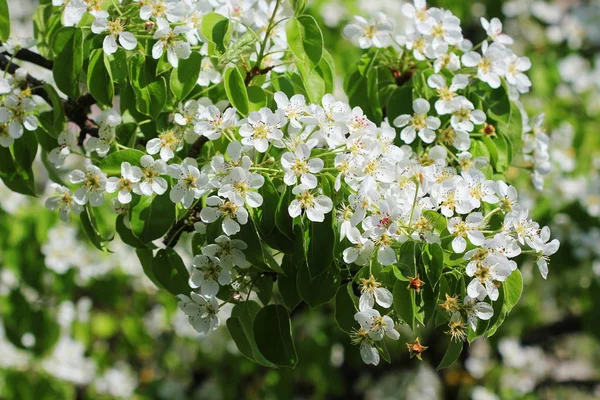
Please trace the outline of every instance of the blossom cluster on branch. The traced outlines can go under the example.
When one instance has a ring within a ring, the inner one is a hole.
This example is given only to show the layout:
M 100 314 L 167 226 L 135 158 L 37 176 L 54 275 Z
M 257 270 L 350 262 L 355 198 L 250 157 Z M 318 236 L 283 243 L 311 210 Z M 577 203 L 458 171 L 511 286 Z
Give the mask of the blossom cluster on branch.
M 403 6 L 402 10 L 412 21 L 404 35 L 392 36 L 393 23 L 380 13 L 371 22 L 359 17 L 344 29 L 345 35 L 367 51 L 345 83 L 348 102 L 332 96 L 334 69 L 316 21 L 304 13 L 302 2 L 293 2 L 293 10 L 279 0 L 241 3 L 172 1 L 126 2 L 105 7 L 98 1 L 54 2 L 50 19 L 61 25 L 48 53 L 54 56 L 56 86 L 69 97 L 66 102 L 47 84 L 46 111 L 39 112 L 22 69 L 0 81 L 2 147 L 15 147 L 9 155 L 15 169 L 1 171 L 17 191 L 30 184 L 26 154 L 16 147 L 27 129 L 35 147 L 42 145 L 50 168 L 63 172 L 71 154 L 85 157 L 85 165 L 54 181 L 56 192 L 45 204 L 65 221 L 78 214 L 85 232 L 99 249 L 106 249 L 110 241 L 101 226 L 110 225 L 137 253 L 150 280 L 180 298 L 180 306 L 197 332 L 207 333 L 219 326 L 218 309 L 228 302 L 236 305 L 227 325 L 242 354 L 262 364 L 292 366 L 297 362 L 288 317 L 301 300 L 313 307 L 335 299 L 335 317 L 341 329 L 348 332 L 366 363 L 377 365 L 381 357 L 390 360 L 383 338 L 399 340 L 398 325 L 406 325 L 417 337 L 406 347 L 420 359 L 425 348 L 418 336 L 423 327 L 443 328 L 452 338 L 446 362 L 458 358 L 463 341 L 493 334 L 518 300 L 523 286 L 516 258 L 531 253 L 544 279 L 548 273 L 548 257 L 559 249 L 549 230 L 532 220 L 504 175 L 522 146 L 538 176 L 548 172 L 540 117 L 532 129 L 524 129 L 520 109 L 513 96 L 529 91 L 529 59 L 515 55 L 498 19 L 480 20 L 488 39 L 475 46 L 463 37 L 459 19 L 447 10 L 426 7 L 424 0 Z M 89 58 L 86 74 L 87 88 L 102 111 L 78 121 L 96 128 L 79 149 L 78 131 L 64 124 L 68 103 L 79 97 L 84 56 Z M 183 231 L 192 231 L 193 265 L 186 267 L 174 247 Z M 62 57 L 72 57 L 79 69 L 57 73 Z M 115 222 L 98 221 L 108 197 Z M 154 250 L 164 236 L 163 249 Z M 85 56 L 83 42 L 90 46 Z

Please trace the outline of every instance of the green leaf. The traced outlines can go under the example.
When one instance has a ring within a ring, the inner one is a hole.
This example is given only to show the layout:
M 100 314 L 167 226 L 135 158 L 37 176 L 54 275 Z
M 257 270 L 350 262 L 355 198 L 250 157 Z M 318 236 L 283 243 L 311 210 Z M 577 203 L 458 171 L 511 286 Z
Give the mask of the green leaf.
M 0 177 L 5 185 L 10 189 L 15 192 L 35 197 L 35 188 L 33 172 L 31 168 L 27 169 L 23 169 L 14 159 L 9 149 L 0 146 Z
M 116 136 L 118 143 L 123 145 L 134 148 L 137 138 L 138 127 L 137 124 L 133 122 L 123 123 L 116 127 Z M 137 163 L 133 163 L 129 161 L 133 165 L 138 165 Z
M 254 336 L 254 331 L 253 326 L 256 315 L 262 308 L 254 301 L 246 301 L 237 304 L 232 308 L 231 316 L 226 323 L 228 329 L 236 345 L 242 354 L 249 359 L 267 367 L 274 367 L 274 365 L 263 356 L 258 349 Z
M 340 286 L 336 293 L 335 302 L 335 318 L 340 329 L 349 334 L 351 333 L 356 324 L 354 317 L 357 311 L 354 298 L 352 298 L 353 294 L 351 294 L 353 284 L 349 283 L 348 284 Z
M 126 244 L 135 248 L 148 248 L 140 239 L 136 237 L 130 229 L 126 226 L 124 221 L 127 216 L 121 213 L 116 220 L 116 230 L 120 237 L 122 241 Z
M 328 302 L 335 296 L 340 283 L 340 273 L 339 269 L 335 264 L 331 264 L 326 270 L 315 276 L 310 275 L 308 268 L 303 261 L 299 266 L 297 278 L 297 284 L 298 292 L 304 301 L 312 307 L 314 307 Z
M 281 367 L 295 367 L 298 361 L 294 343 L 292 338 L 290 318 L 286 308 L 280 305 L 268 305 L 260 310 L 255 317 L 253 325 L 253 330 L 256 343 L 259 350 L 265 358 L 274 364 Z
M 414 311 L 415 309 L 415 303 L 414 292 L 408 288 L 407 282 L 398 280 L 394 285 L 393 290 L 393 304 L 396 312 L 412 330 L 414 325 L 415 315 Z
M 309 15 L 303 15 L 296 18 L 289 19 L 285 26 L 287 39 L 290 49 L 300 62 L 309 63 L 313 66 L 317 65 L 320 61 L 323 53 L 323 35 L 315 19 Z
M 262 236 L 268 235 L 275 229 L 275 213 L 279 200 L 279 196 L 275 187 L 271 179 L 266 175 L 264 185 L 259 189 L 259 193 L 263 196 L 263 206 L 259 208 L 255 219 L 258 228 Z
M 13 145 L 13 149 L 14 155 L 15 160 L 18 165 L 25 170 L 30 170 L 37 154 L 38 148 L 38 143 L 35 134 L 28 134 L 30 133 L 24 135 L 20 138 L 16 140 Z
M 127 149 L 125 150 L 121 150 L 111 153 L 105 158 L 101 161 L 100 166 L 103 172 L 110 176 L 121 176 L 121 164 L 124 162 L 129 162 L 133 166 L 140 166 L 140 158 L 145 154 L 141 151 L 132 149 Z
M 34 132 L 35 137 L 42 148 L 45 152 L 49 152 L 58 146 L 57 140 L 54 136 L 50 134 L 48 129 L 46 127 L 51 125 L 51 112 L 47 112 L 45 113 L 41 113 L 38 118 L 39 123 L 37 128 Z
M 102 104 L 108 107 L 112 107 L 113 103 L 114 90 L 112 73 L 111 69 L 111 65 L 103 49 L 96 49 L 92 51 L 89 62 L 87 74 L 87 84 L 90 92 L 95 99 Z
M 523 280 L 521 272 L 517 269 L 511 273 L 508 277 L 502 284 L 502 288 L 504 292 L 504 303 L 503 310 L 508 314 L 512 309 L 518 302 L 522 293 L 523 287 Z
M 230 68 L 225 71 L 223 80 L 228 99 L 231 103 L 242 116 L 247 116 L 249 111 L 249 104 L 248 95 L 243 76 L 238 68 Z
M 382 114 L 381 105 L 379 101 L 378 78 L 377 70 L 374 66 L 376 53 L 371 51 L 362 57 L 354 72 L 347 74 L 344 85 L 345 91 L 348 97 L 350 105 L 353 107 L 359 106 L 370 120 L 376 123 L 381 122 Z
M 371 106 L 370 109 L 370 114 L 367 115 L 371 120 L 377 124 L 380 124 L 383 118 L 383 113 L 379 96 L 379 75 L 377 69 L 371 69 L 367 75 L 367 92 L 368 100 Z
M 458 341 L 450 340 L 447 350 L 439 365 L 437 366 L 436 371 L 446 368 L 453 364 L 459 357 L 462 351 L 464 342 Z
M 254 280 L 254 290 L 257 294 L 259 299 L 263 305 L 267 305 L 269 302 L 272 296 L 274 280 L 273 279 L 274 275 L 270 274 L 264 274 Z
M 307 4 L 307 0 L 291 0 L 295 16 L 298 16 L 302 14 L 306 8 Z
M 400 115 L 413 113 L 412 106 L 412 89 L 410 85 L 404 85 L 395 89 L 389 99 L 386 107 L 388 120 L 393 123 L 394 119 Z M 396 141 L 396 144 L 399 144 L 399 134 Z
M 330 54 L 324 50 L 322 58 L 318 65 L 314 67 L 308 62 L 298 64 L 297 67 L 298 67 L 303 86 L 310 101 L 314 103 L 319 103 L 325 94 L 333 92 L 333 86 L 335 74 L 335 69 L 333 60 Z M 292 77 L 299 76 L 294 74 Z
M 178 100 L 183 100 L 192 90 L 196 86 L 201 66 L 202 56 L 197 52 L 192 52 L 189 58 L 180 60 L 178 68 L 172 71 L 170 78 L 170 86 L 173 93 Z
M 55 319 L 46 310 L 32 307 L 19 290 L 13 290 L 8 297 L 6 302 L 4 302 L 2 314 L 6 337 L 17 347 L 21 349 L 26 349 L 22 343 L 22 338 L 24 334 L 29 333 L 33 334 L 35 338 L 35 342 L 31 348 L 27 349 L 37 355 L 47 354 L 57 341 L 60 335 L 60 328 Z
M 64 125 L 64 106 L 62 100 L 55 89 L 52 85 L 46 83 L 43 87 L 45 91 L 50 99 L 52 109 L 52 113 L 51 124 L 47 125 L 46 128 L 49 134 L 55 138 L 62 132 Z
M 301 302 L 302 298 L 301 298 L 297 288 L 297 278 L 298 270 L 297 266 L 294 262 L 293 256 L 287 253 L 283 258 L 281 266 L 285 274 L 278 275 L 277 284 L 279 291 L 285 306 L 291 311 Z
M 266 95 L 264 91 L 261 87 L 257 86 L 251 86 L 247 88 L 247 92 L 249 105 L 249 110 L 250 112 L 254 111 L 258 111 L 267 105 L 267 99 Z
M 276 272 L 283 273 L 283 271 L 272 258 L 268 249 L 264 247 L 256 229 L 256 227 L 253 220 L 249 220 L 247 224 L 241 226 L 240 232 L 235 237 L 240 240 L 244 241 L 248 245 L 248 249 L 244 251 L 247 261 L 259 269 L 265 271 L 275 270 Z
M 444 256 L 443 250 L 439 244 L 433 243 L 427 245 L 424 252 L 422 253 L 423 263 L 427 266 L 426 271 L 429 282 L 433 289 L 436 287 L 441 277 L 443 268 Z
M 317 276 L 329 267 L 333 261 L 333 249 L 335 242 L 335 233 L 333 227 L 333 220 L 332 213 L 327 213 L 323 222 L 310 222 L 309 229 L 309 235 L 310 241 L 307 250 L 307 259 L 308 271 L 311 277 Z
M 397 264 L 402 274 L 407 281 L 409 276 L 414 277 L 416 276 L 416 256 L 418 252 L 417 247 L 413 241 L 408 241 L 403 244 L 398 252 L 398 260 Z
M 9 39 L 10 33 L 10 15 L 7 0 L 0 0 L 0 41 L 5 41 Z
M 494 315 L 489 322 L 488 327 L 485 333 L 488 337 L 492 336 L 504 321 L 506 317 L 518 302 L 522 293 L 523 287 L 523 281 L 521 272 L 517 269 L 511 273 L 507 279 L 502 284 L 502 290 L 500 290 L 499 298 L 493 303 Z
M 225 17 L 216 13 L 210 13 L 205 15 L 202 19 L 200 30 L 203 35 L 212 43 L 214 44 L 217 51 L 221 54 L 225 52 L 231 38 L 231 30 L 229 20 Z
M 79 97 L 79 78 L 82 70 L 83 62 L 83 39 L 82 30 L 74 27 L 62 27 L 55 33 L 52 45 L 53 51 L 55 56 L 54 60 L 53 77 L 58 88 L 64 93 L 70 97 L 76 98 Z
M 168 231 L 175 219 L 176 215 L 175 205 L 170 199 L 168 194 L 151 197 L 142 196 L 138 204 L 131 209 L 131 227 L 134 234 L 144 243 L 148 243 L 161 237 Z
M 83 211 L 80 215 L 80 219 L 82 224 L 83 229 L 93 245 L 98 249 L 102 251 L 109 251 L 107 247 L 104 243 L 110 240 L 102 238 L 98 230 L 96 221 L 92 210 L 90 206 L 85 206 Z
M 137 54 L 129 59 L 129 73 L 131 86 L 135 94 L 135 100 L 136 108 L 139 112 L 156 119 L 163 110 L 166 103 L 167 94 L 166 83 L 164 76 L 156 77 L 156 61 L 150 59 L 146 60 L 143 54 Z
M 288 238 L 293 240 L 295 237 L 293 230 L 293 218 L 289 214 L 288 207 L 291 202 L 295 197 L 292 192 L 292 188 L 285 186 L 284 191 L 280 197 L 275 216 L 275 224 L 279 231 Z
M 119 47 L 115 53 L 111 55 L 110 60 L 111 70 L 112 74 L 112 78 L 114 82 L 120 85 L 124 85 L 127 78 L 128 73 L 127 60 L 127 53 L 123 48 Z
M 181 258 L 177 252 L 171 248 L 166 248 L 158 251 L 152 262 L 152 272 L 158 282 L 167 290 L 174 295 L 181 294 L 189 295 L 191 289 L 188 284 L 189 274 Z
M 154 259 L 152 250 L 147 248 L 141 249 L 143 248 L 139 248 L 135 250 L 141 265 L 146 276 L 158 287 L 165 289 L 162 285 L 157 279 L 154 274 L 152 267 L 153 261 Z

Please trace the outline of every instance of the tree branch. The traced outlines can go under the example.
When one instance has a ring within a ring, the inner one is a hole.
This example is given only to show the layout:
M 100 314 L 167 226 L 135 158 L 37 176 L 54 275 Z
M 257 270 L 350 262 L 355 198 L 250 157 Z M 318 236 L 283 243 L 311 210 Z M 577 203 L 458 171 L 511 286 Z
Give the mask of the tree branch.
M 39 54 L 34 52 L 27 49 L 22 49 L 14 54 L 14 58 L 34 64 L 46 69 L 52 70 L 54 65 L 52 60 L 48 60 Z M 6 52 L 0 54 L 5 55 L 11 56 Z M 3 44 L 0 42 L 0 46 Z
M 563 320 L 551 324 L 534 329 L 524 335 L 521 341 L 522 345 L 537 345 L 549 342 L 560 336 L 567 334 L 579 332 L 583 331 L 583 319 L 579 316 L 566 316 Z
M 546 380 L 539 383 L 536 387 L 534 391 L 535 393 L 539 393 L 540 390 L 553 387 L 572 387 L 582 389 L 582 390 L 593 391 L 600 386 L 600 380 L 566 380 L 562 381 L 558 380 Z

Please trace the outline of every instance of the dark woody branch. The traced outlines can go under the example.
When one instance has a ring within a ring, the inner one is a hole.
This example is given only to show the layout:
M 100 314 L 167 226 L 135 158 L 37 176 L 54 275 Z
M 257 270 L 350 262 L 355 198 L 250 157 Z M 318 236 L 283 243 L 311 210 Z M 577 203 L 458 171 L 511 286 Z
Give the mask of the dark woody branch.
M 51 70 L 53 69 L 53 61 L 47 59 L 39 54 L 27 49 L 21 49 L 14 54 L 14 58 L 34 64 L 46 69 Z M 9 55 L 5 51 L 2 55 Z M 2 42 L 0 42 L 0 45 L 2 45 Z

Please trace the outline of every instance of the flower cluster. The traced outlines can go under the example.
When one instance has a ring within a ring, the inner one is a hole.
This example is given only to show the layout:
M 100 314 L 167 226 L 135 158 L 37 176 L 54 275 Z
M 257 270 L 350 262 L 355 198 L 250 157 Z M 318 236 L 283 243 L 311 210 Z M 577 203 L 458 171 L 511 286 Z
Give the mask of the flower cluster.
M 287 71 L 289 55 L 282 20 L 281 2 L 214 2 L 164 1 L 136 2 L 104 8 L 96 0 L 71 0 L 61 5 L 64 26 L 76 26 L 87 13 L 93 17 L 91 33 L 104 36 L 102 46 L 107 55 L 146 47 L 154 60 L 167 56 L 160 68 L 176 68 L 196 50 L 211 57 L 203 57 L 198 83 L 205 86 L 221 81 L 216 66 L 255 62 L 243 79 L 236 70 L 224 87 L 230 102 L 216 102 L 211 88 L 162 103 L 161 119 L 151 123 L 135 120 L 143 135 L 136 131 L 125 146 L 120 127 L 137 113 L 105 107 L 92 122 L 99 128 L 96 137 L 82 138 L 86 164 L 67 173 L 68 187 L 55 183 L 56 194 L 45 201 L 49 209 L 58 211 L 61 221 L 80 214 L 88 232 L 95 212 L 109 197 L 121 236 L 131 230 L 130 239 L 141 240 L 135 227 L 149 222 L 138 211 L 149 204 L 170 205 L 176 220 L 168 221 L 162 232 L 167 248 L 156 253 L 172 255 L 173 240 L 183 229 L 196 231 L 191 274 L 181 270 L 168 289 L 179 297 L 179 306 L 197 332 L 207 333 L 219 327 L 219 310 L 226 302 L 238 302 L 258 292 L 254 285 L 262 267 L 276 278 L 283 268 L 279 253 L 258 226 L 268 212 L 274 221 L 270 229 L 285 236 L 280 225 L 292 224 L 287 240 L 305 251 L 297 254 L 308 264 L 307 243 L 297 243 L 322 222 L 331 238 L 332 269 L 344 268 L 362 293 L 352 312 L 359 327 L 351 333 L 365 363 L 378 365 L 383 338 L 398 339 L 397 324 L 415 325 L 390 309 L 394 304 L 393 284 L 408 279 L 409 294 L 423 301 L 421 288 L 438 282 L 421 280 L 414 260 L 414 277 L 400 270 L 406 242 L 419 249 L 436 249 L 440 274 L 463 283 L 464 289 L 446 288 L 444 307 L 453 339 L 465 340 L 468 330 L 493 317 L 493 302 L 498 301 L 502 286 L 518 268 L 514 259 L 524 251 L 534 255 L 543 278 L 548 274 L 548 257 L 558 250 L 558 241 L 550 239 L 550 231 L 529 218 L 527 209 L 521 205 L 515 188 L 504 181 L 496 163 L 500 149 L 490 156 L 497 126 L 503 140 L 509 135 L 485 98 L 498 89 L 512 112 L 509 92 L 526 93 L 532 84 L 524 73 L 531 63 L 508 48 L 513 39 L 504 34 L 499 20 L 480 20 L 488 38 L 476 47 L 463 37 L 459 19 L 447 10 L 426 7 L 424 0 L 402 6 L 402 12 L 412 21 L 403 35 L 393 36 L 393 24 L 381 13 L 371 22 L 359 17 L 343 31 L 362 48 L 388 46 L 398 72 L 417 77 L 404 111 L 378 119 L 322 91 L 292 95 L 275 86 L 268 90 L 252 78 Z M 8 146 L 26 130 L 36 130 L 35 104 L 29 90 L 21 90 L 22 72 L 1 80 L 0 145 Z M 533 163 L 537 175 L 548 173 L 548 142 L 538 119 L 532 129 L 524 130 L 525 160 Z M 71 153 L 79 153 L 77 134 L 68 128 L 57 137 L 58 146 L 49 152 L 48 161 L 59 169 Z M 212 12 L 208 20 L 225 16 L 232 22 L 230 35 L 223 35 L 223 53 L 215 54 L 217 44 L 202 35 L 203 19 Z M 407 347 L 418 358 L 427 347 L 417 340 Z M 258 89 L 265 101 L 248 102 L 250 88 Z M 235 91 L 234 83 L 247 86 L 246 97 Z M 149 96 L 159 97 L 161 89 L 153 87 Z M 390 283 L 385 274 L 403 278 Z M 427 65 L 428 71 L 417 71 L 417 65 Z M 178 78 L 173 69 L 168 80 Z M 404 83 L 396 79 L 394 90 Z
M 467 260 L 466 275 L 470 279 L 463 305 L 447 305 L 455 338 L 464 338 L 463 318 L 475 327 L 477 319 L 489 319 L 493 312 L 486 298 L 495 301 L 498 297 L 498 282 L 503 282 L 518 267 L 512 259 L 526 246 L 538 255 L 540 271 L 545 278 L 547 271 L 546 259 L 559 247 L 556 241 L 549 242 L 549 231 L 528 218 L 527 211 L 519 205 L 516 190 L 502 181 L 488 179 L 482 170 L 487 164 L 486 160 L 476 159 L 465 149 L 456 155 L 441 143 L 442 138 L 433 133 L 431 146 L 421 158 L 406 144 L 399 147 L 394 144 L 395 130 L 387 124 L 378 127 L 357 108 L 353 109 L 327 95 L 321 105 L 307 104 L 301 95 L 289 101 L 283 93 L 277 93 L 278 107 L 274 112 L 266 107 L 238 121 L 230 108 L 223 113 L 205 100 L 184 104 L 174 118 L 174 128 L 147 142 L 147 152 L 136 165 L 123 161 L 119 177 L 108 177 L 98 166 L 90 165 L 86 171 L 75 170 L 70 175 L 70 182 L 79 186 L 71 196 L 65 187 L 58 197 L 48 200 L 49 207 L 59 207 L 63 216 L 69 207 L 76 214 L 87 203 L 97 207 L 104 201 L 105 193 L 118 193 L 116 200 L 119 204 L 129 204 L 133 194 L 144 196 L 165 194 L 171 180 L 170 199 L 188 209 L 204 198 L 205 205 L 199 214 L 201 229 L 217 223 L 223 233 L 194 258 L 194 270 L 189 283 L 201 292 L 181 297 L 181 306 L 196 329 L 205 333 L 218 325 L 216 296 L 220 286 L 233 284 L 238 270 L 249 267 L 244 255 L 246 243 L 234 238 L 251 217 L 251 210 L 262 207 L 263 199 L 259 191 L 267 178 L 280 178 L 283 185 L 290 186 L 294 196 L 287 208 L 291 218 L 305 215 L 308 220 L 319 222 L 333 209 L 333 202 L 321 185 L 331 176 L 335 190 L 346 193 L 336 206 L 340 211 L 337 221 L 341 238 L 352 244 L 343 253 L 344 262 L 361 266 L 370 264 L 374 256 L 383 267 L 397 263 L 397 248 L 406 241 L 442 244 L 443 239 L 434 224 L 439 217 L 447 221 L 447 237 L 452 239 L 450 249 Z M 365 361 L 376 365 L 378 358 L 373 342 L 387 336 L 397 338 L 393 320 L 372 307 L 376 303 L 385 309 L 391 306 L 391 293 L 371 276 L 361 282 L 362 294 L 356 319 L 361 327 L 355 337 Z M 203 135 L 209 140 L 230 139 L 225 154 L 217 154 L 201 168 L 195 159 L 187 158 L 179 163 L 171 162 L 186 134 Z M 400 118 L 408 120 L 435 118 L 426 116 L 428 102 L 415 102 L 415 115 Z M 505 215 L 501 230 L 488 230 L 489 219 L 496 214 Z M 264 157 L 271 147 L 282 153 L 279 161 Z M 467 138 L 474 125 L 464 127 Z M 481 125 L 486 115 L 482 115 L 474 120 Z M 470 114 L 483 114 L 479 109 Z
M 14 141 L 22 137 L 25 131 L 33 132 L 38 128 L 38 120 L 35 114 L 37 102 L 31 90 L 26 85 L 25 79 L 28 73 L 22 68 L 18 68 L 13 75 L 5 75 L 0 78 L 0 146 L 7 148 L 13 145 Z
M 243 47 L 247 50 L 261 47 L 257 40 L 263 41 L 272 16 L 281 19 L 286 16 L 284 9 L 279 2 L 270 2 L 263 0 L 240 1 L 234 0 L 201 1 L 159 0 L 147 2 L 133 2 L 125 6 L 114 4 L 116 10 L 105 10 L 99 0 L 77 0 L 73 1 L 53 0 L 53 6 L 61 6 L 63 25 L 68 26 L 77 26 L 84 16 L 89 15 L 94 19 L 91 28 L 93 34 L 104 35 L 103 44 L 104 52 L 109 55 L 114 54 L 121 47 L 126 50 L 133 50 L 141 46 L 140 37 L 147 37 L 148 33 L 155 40 L 151 53 L 153 59 L 160 59 L 165 53 L 169 63 L 177 69 L 180 59 L 188 59 L 195 48 L 199 48 L 200 54 L 207 55 L 209 41 L 202 32 L 202 20 L 208 13 L 216 13 L 228 18 L 233 24 L 231 43 L 225 43 L 226 47 Z M 268 54 L 261 59 L 261 68 L 273 68 L 278 72 L 283 72 L 287 68 L 279 61 L 287 48 L 284 25 L 279 25 L 269 31 L 269 40 L 265 41 L 266 46 L 262 50 L 262 54 Z M 222 81 L 221 72 L 216 68 L 215 61 L 206 56 L 202 61 L 198 84 L 205 87 Z M 256 54 L 252 54 L 249 59 L 256 62 Z

